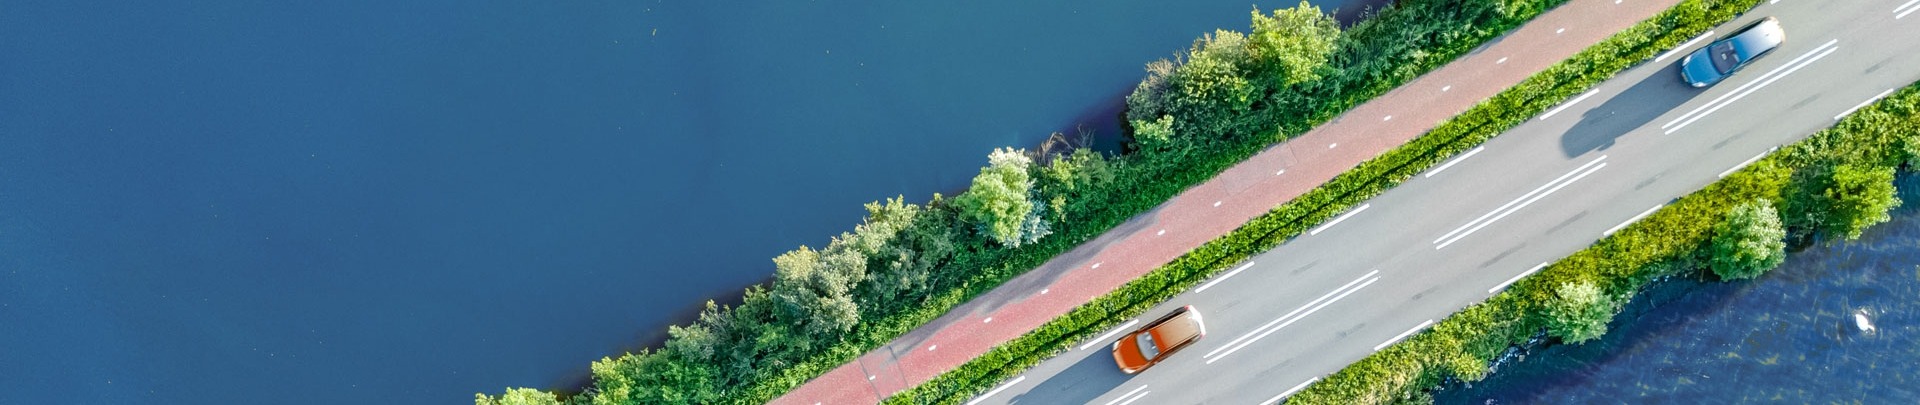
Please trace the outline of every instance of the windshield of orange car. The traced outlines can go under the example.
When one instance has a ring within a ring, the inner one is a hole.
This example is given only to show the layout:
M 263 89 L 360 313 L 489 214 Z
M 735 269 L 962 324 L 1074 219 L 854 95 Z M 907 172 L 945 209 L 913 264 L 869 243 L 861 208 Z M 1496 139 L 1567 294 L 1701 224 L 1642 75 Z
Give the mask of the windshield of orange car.
M 1159 354 L 1159 350 L 1156 346 L 1151 333 L 1140 333 L 1137 341 L 1140 351 L 1145 359 L 1155 359 Z

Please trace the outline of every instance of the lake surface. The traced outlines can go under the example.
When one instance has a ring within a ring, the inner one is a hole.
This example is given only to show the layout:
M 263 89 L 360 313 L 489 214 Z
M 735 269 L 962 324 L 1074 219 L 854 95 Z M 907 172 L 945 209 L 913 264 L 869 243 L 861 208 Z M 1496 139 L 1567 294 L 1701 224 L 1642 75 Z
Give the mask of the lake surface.
M 456 403 L 509 386 L 564 387 L 580 384 L 590 361 L 652 344 L 707 299 L 735 300 L 741 288 L 771 276 L 770 257 L 803 244 L 818 246 L 864 217 L 859 204 L 901 194 L 913 202 L 962 189 L 995 146 L 1033 146 L 1050 133 L 1084 127 L 1112 134 L 1119 106 L 1149 60 L 1170 55 L 1214 27 L 1246 29 L 1249 1 L 1074 1 L 666 3 L 662 1 L 107 2 L 26 0 L 0 4 L 0 348 L 0 403 Z M 1266 9 L 1295 3 L 1258 1 Z
M 1557 345 L 1534 351 L 1526 360 L 1504 366 L 1484 382 L 1437 393 L 1437 404 L 1630 403 L 1704 404 L 1753 402 L 1907 404 L 1920 403 L 1920 191 L 1920 176 L 1908 176 L 1900 184 L 1906 206 L 1896 210 L 1892 221 L 1869 229 L 1858 241 L 1829 245 L 1821 242 L 1791 255 L 1782 266 L 1755 280 L 1728 283 L 1675 280 L 1659 286 L 1627 306 L 1603 338 L 1580 345 Z M 1866 313 L 1875 330 L 1864 334 L 1853 319 L 1855 313 Z

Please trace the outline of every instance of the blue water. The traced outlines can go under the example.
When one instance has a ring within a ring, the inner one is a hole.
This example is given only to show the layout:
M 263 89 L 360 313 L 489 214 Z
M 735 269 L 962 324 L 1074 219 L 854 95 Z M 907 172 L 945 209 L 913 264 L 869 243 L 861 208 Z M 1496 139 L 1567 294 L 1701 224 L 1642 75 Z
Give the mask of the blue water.
M 1440 404 L 1627 403 L 1695 404 L 1742 403 L 1831 403 L 1920 404 L 1920 176 L 1906 176 L 1901 183 L 1906 206 L 1896 210 L 1892 221 L 1869 229 L 1859 240 L 1829 245 L 1821 242 L 1791 255 L 1782 266 L 1755 280 L 1728 283 L 1682 279 L 1660 284 L 1632 303 L 1611 324 L 1607 336 L 1581 345 L 1557 345 L 1534 351 L 1522 361 L 1504 366 L 1485 382 L 1442 391 L 1434 397 Z M 1875 330 L 1864 333 L 1853 319 L 1856 312 L 1867 315 Z
M 707 298 L 729 299 L 772 273 L 769 258 L 802 244 L 819 245 L 858 222 L 865 202 L 902 194 L 914 201 L 962 188 L 994 146 L 1032 146 L 1052 132 L 1085 127 L 1111 134 L 1121 101 L 1149 60 L 1170 55 L 1212 27 L 1245 28 L 1249 1 L 1126 2 L 765 2 L 758 4 L 647 1 L 135 2 L 0 1 L 0 348 L 0 403 L 459 403 L 506 386 L 563 387 L 579 385 L 590 361 L 650 344 Z

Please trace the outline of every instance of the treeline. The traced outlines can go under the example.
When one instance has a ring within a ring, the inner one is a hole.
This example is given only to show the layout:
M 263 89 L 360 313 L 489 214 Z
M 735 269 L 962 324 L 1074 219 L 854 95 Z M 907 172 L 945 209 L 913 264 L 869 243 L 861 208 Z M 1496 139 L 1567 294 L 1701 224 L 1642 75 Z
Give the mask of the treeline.
M 1889 211 L 1901 204 L 1894 189 L 1895 172 L 1920 170 L 1920 83 L 1915 83 L 1838 123 L 1687 196 L 1598 243 L 1561 260 L 1494 297 L 1448 317 L 1430 330 L 1368 357 L 1289 398 L 1288 403 L 1380 403 L 1429 398 L 1425 390 L 1449 381 L 1477 381 L 1486 377 L 1491 362 L 1509 348 L 1541 335 L 1574 344 L 1600 337 L 1623 304 L 1659 278 L 1681 276 L 1716 277 L 1725 280 L 1751 279 L 1783 262 L 1787 241 L 1852 240 L 1868 227 L 1889 220 Z
M 1147 76 L 1127 98 L 1130 139 L 1126 154 L 1110 156 L 1087 149 L 1042 152 L 996 149 L 965 193 L 949 198 L 936 194 L 926 204 L 907 204 L 901 197 L 868 204 L 865 222 L 818 249 L 804 246 L 775 258 L 775 279 L 770 285 L 747 288 L 741 306 L 708 305 L 693 324 L 671 327 L 665 347 L 593 362 L 593 386 L 566 398 L 534 389 L 511 389 L 499 396 L 475 395 L 478 404 L 763 403 L 908 331 L 1205 180 L 1275 142 L 1294 136 L 1457 56 L 1566 0 L 1406 0 L 1374 13 L 1344 32 L 1329 15 L 1307 4 L 1267 13 L 1254 9 L 1250 34 L 1221 30 L 1200 38 L 1178 58 L 1149 63 Z

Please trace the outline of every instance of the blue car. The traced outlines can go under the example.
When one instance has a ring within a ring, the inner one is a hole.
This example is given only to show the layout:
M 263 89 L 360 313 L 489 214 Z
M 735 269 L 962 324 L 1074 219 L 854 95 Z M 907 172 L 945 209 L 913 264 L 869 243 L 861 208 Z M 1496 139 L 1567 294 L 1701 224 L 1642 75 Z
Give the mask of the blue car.
M 1733 36 L 1714 42 L 1690 55 L 1683 60 L 1680 71 L 1682 80 L 1696 88 L 1706 87 L 1719 82 L 1750 63 L 1753 60 L 1778 48 L 1785 41 L 1785 34 L 1776 18 L 1769 17 L 1748 26 Z

